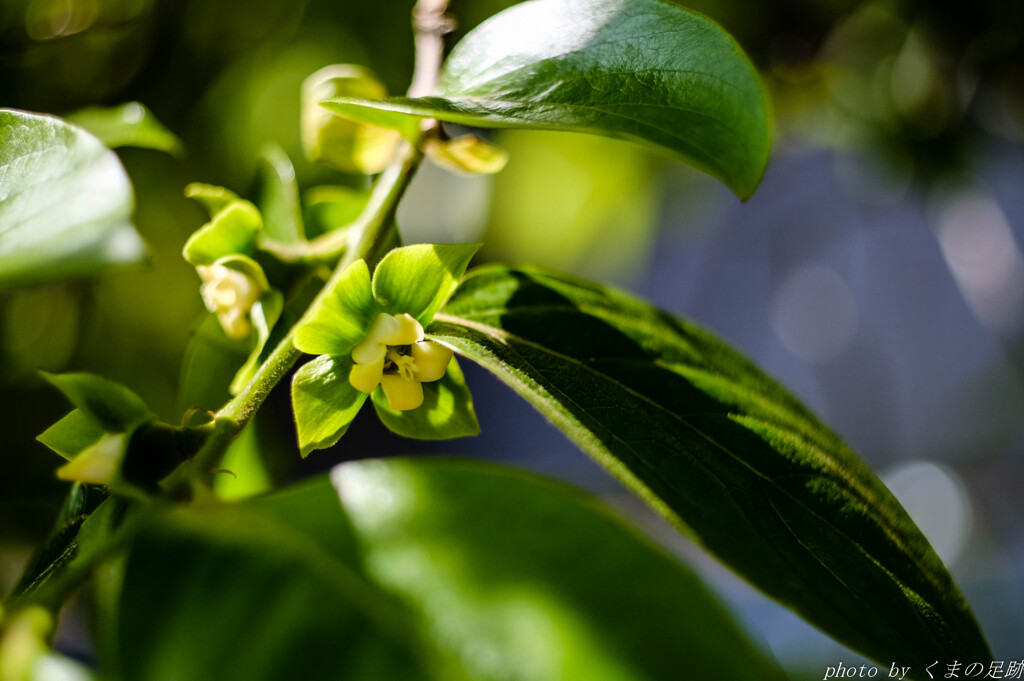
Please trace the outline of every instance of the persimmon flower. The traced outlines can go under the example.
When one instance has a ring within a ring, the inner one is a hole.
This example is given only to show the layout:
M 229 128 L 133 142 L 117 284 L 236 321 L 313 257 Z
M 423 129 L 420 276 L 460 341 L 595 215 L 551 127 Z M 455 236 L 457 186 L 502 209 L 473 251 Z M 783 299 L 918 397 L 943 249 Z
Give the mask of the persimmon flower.
M 257 302 L 262 292 L 258 284 L 244 273 L 221 264 L 196 266 L 197 271 L 203 282 L 200 289 L 202 298 L 207 309 L 216 314 L 225 334 L 232 339 L 239 340 L 246 338 L 251 333 L 252 327 L 249 315 L 253 304 Z
M 433 341 L 425 340 L 423 326 L 409 315 L 404 313 L 396 316 L 381 312 L 373 322 L 366 338 L 353 349 L 351 356 L 354 363 L 349 374 L 349 383 L 360 392 L 371 393 L 379 385 L 383 388 L 389 408 L 398 411 L 412 410 L 420 406 L 425 400 L 421 383 L 436 381 L 444 376 L 453 355 L 451 350 Z

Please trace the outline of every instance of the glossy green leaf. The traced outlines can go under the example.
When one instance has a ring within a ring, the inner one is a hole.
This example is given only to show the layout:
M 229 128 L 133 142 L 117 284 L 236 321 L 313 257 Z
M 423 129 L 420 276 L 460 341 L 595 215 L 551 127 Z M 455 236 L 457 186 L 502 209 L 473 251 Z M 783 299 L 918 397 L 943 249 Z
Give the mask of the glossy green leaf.
M 355 345 L 362 341 L 379 309 L 372 296 L 370 272 L 364 260 L 359 260 L 348 267 L 338 276 L 327 284 L 328 290 L 321 295 L 315 305 L 310 308 L 295 329 L 294 346 L 307 354 L 326 354 L 342 357 L 347 356 Z
M 373 274 L 373 295 L 384 311 L 394 315 L 407 313 L 426 326 L 433 316 L 453 292 L 472 257 L 480 247 L 480 243 L 439 245 L 421 244 L 392 249 L 380 262 Z
M 108 432 L 124 432 L 153 417 L 143 401 L 129 389 L 113 381 L 99 376 L 83 373 L 49 374 L 43 373 L 44 377 L 56 387 L 88 418 Z
M 352 363 L 349 358 L 337 358 L 321 355 L 301 367 L 294 375 L 291 389 L 294 414 L 301 455 L 304 459 L 312 451 L 332 446 L 342 437 L 369 395 L 355 389 L 348 380 Z
M 223 257 L 241 254 L 249 255 L 253 253 L 259 235 L 263 228 L 262 216 L 252 204 L 242 199 L 229 203 L 214 215 L 210 222 L 206 223 L 189 238 L 183 249 L 183 257 L 192 265 L 209 265 Z
M 570 680 L 605 681 L 680 679 L 770 680 L 782 676 L 753 646 L 693 573 L 634 531 L 592 498 L 555 482 L 482 462 L 419 459 L 348 462 L 336 468 L 331 476 L 364 554 L 367 574 L 418 614 L 416 621 L 454 657 L 464 662 L 472 679 Z
M 111 651 L 113 659 L 103 660 L 108 677 L 141 681 L 188 679 L 192 681 L 276 681 L 280 679 L 375 681 L 382 679 L 430 679 L 431 659 L 397 608 L 330 553 L 272 517 L 251 508 L 213 507 L 170 514 L 148 523 L 131 544 L 125 565 L 123 586 L 116 621 L 116 643 L 103 649 Z
M 336 112 L 365 121 L 378 114 L 365 113 L 371 109 L 405 113 L 479 127 L 520 127 L 583 132 L 630 139 L 663 148 L 722 180 L 742 198 L 750 197 L 758 185 L 769 155 L 770 131 L 767 97 L 755 70 L 734 40 L 710 19 L 660 0 L 534 0 L 513 6 L 472 31 L 452 50 L 435 96 L 416 99 L 394 98 L 379 102 L 340 97 L 327 104 Z
M 265 221 L 265 233 L 269 238 L 288 243 L 296 242 L 303 239 L 304 231 L 298 188 L 293 165 L 285 152 L 277 145 L 272 145 L 265 148 L 260 158 L 260 172 L 262 183 L 262 193 L 260 205 Z
M 480 429 L 473 406 L 472 397 L 457 362 L 453 357 L 445 375 L 437 381 L 422 383 L 424 401 L 422 405 L 412 410 L 398 411 L 390 409 L 382 388 L 378 387 L 372 394 L 373 405 L 381 422 L 393 432 L 404 437 L 428 440 L 441 440 L 478 435 Z
M 86 448 L 97 442 L 106 432 L 101 426 L 79 409 L 74 409 L 69 413 L 37 437 L 38 441 L 48 447 L 61 456 L 69 460 Z
M 0 287 L 30 284 L 97 272 L 103 269 L 140 262 L 145 258 L 145 248 L 131 222 L 133 200 L 130 182 L 116 155 L 91 135 L 56 118 L 0 109 Z
M 915 524 L 875 475 L 831 432 L 793 398 L 735 351 L 705 332 L 620 293 L 541 270 L 493 266 L 471 272 L 428 331 L 431 335 L 494 372 L 656 509 L 760 589 L 784 603 L 837 640 L 883 663 L 895 659 L 916 667 L 936 659 L 990 659 L 989 649 L 956 584 Z
M 194 199 L 205 207 L 211 219 L 227 205 L 241 199 L 234 192 L 223 187 L 199 183 L 190 183 L 185 190 L 185 196 Z
M 162 151 L 179 156 L 184 150 L 181 140 L 166 128 L 147 107 L 138 102 L 130 102 L 119 106 L 109 107 L 92 107 L 79 110 L 67 116 L 66 120 L 85 129 L 110 148 L 129 146 Z

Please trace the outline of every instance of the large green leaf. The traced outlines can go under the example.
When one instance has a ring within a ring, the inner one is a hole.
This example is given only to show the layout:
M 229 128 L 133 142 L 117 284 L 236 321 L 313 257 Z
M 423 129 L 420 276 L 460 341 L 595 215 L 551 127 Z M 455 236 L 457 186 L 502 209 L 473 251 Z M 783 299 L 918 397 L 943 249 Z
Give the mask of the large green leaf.
M 213 507 L 170 513 L 149 522 L 132 543 L 124 568 L 124 580 L 116 622 L 116 644 L 104 648 L 115 652 L 106 662 L 109 677 L 141 681 L 173 679 L 239 681 L 294 679 L 343 680 L 415 679 L 442 678 L 429 672 L 434 663 L 397 607 L 309 537 L 252 508 Z
M 374 110 L 400 112 L 481 127 L 522 127 L 576 131 L 631 139 L 664 148 L 724 181 L 743 199 L 754 193 L 767 162 L 770 135 L 767 99 L 756 72 L 737 44 L 724 30 L 703 16 L 657 0 L 531 0 L 499 13 L 466 36 L 454 49 L 445 67 L 436 96 L 417 99 L 397 98 L 379 101 L 338 98 L 324 105 L 343 116 L 374 122 Z
M 781 677 L 777 669 L 766 662 L 692 572 L 647 541 L 588 496 L 546 479 L 486 463 L 421 459 L 352 462 L 335 468 L 331 476 L 353 525 L 369 577 L 394 594 L 416 614 L 414 621 L 455 658 L 462 660 L 472 678 L 482 680 L 519 679 L 525 681 L 606 681 L 682 679 L 768 680 Z
M 914 666 L 937 659 L 989 659 L 988 647 L 959 590 L 927 541 L 884 485 L 843 443 L 785 391 L 737 353 L 707 333 L 622 294 L 538 269 L 492 266 L 471 271 L 427 333 L 494 372 L 673 523 L 690 534 L 748 580 L 842 642 L 881 662 L 897 659 Z
M 109 267 L 139 262 L 145 255 L 145 249 L 131 222 L 133 199 L 129 180 L 116 155 L 89 134 L 56 118 L 9 110 L 0 110 L 0 287 L 30 284 L 76 275 L 91 273 Z

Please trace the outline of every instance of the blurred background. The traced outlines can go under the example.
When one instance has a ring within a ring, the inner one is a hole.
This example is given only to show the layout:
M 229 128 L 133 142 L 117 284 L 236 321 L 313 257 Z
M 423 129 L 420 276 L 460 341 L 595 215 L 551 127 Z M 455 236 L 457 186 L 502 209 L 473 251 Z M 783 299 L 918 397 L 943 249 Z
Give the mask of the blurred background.
M 1001 660 L 1024 656 L 1024 355 L 1024 3 L 977 0 L 969 3 L 914 0 L 694 0 L 685 4 L 712 17 L 734 34 L 763 73 L 775 106 L 775 151 L 760 191 L 745 204 L 698 172 L 626 143 L 573 135 L 517 132 L 495 135 L 512 159 L 499 176 L 464 178 L 425 165 L 399 212 L 406 242 L 486 240 L 484 259 L 534 261 L 627 288 L 669 310 L 703 324 L 744 352 L 809 404 L 875 468 L 910 510 L 959 580 Z M 195 273 L 180 257 L 181 246 L 205 215 L 181 193 L 189 181 L 219 184 L 254 198 L 258 154 L 266 142 L 277 142 L 293 158 L 301 187 L 359 182 L 304 161 L 299 142 L 299 86 L 307 75 L 329 63 L 354 62 L 372 67 L 394 94 L 404 92 L 412 69 L 410 0 L 0 0 L 0 106 L 60 114 L 88 106 L 141 101 L 186 143 L 182 158 L 136 149 L 119 150 L 137 191 L 136 222 L 151 251 L 150 265 L 133 272 L 0 293 L 0 589 L 7 592 L 30 551 L 48 531 L 66 488 L 52 475 L 61 460 L 33 439 L 69 408 L 35 371 L 83 370 L 103 374 L 131 386 L 165 421 L 180 421 L 181 360 L 204 316 Z M 532 409 L 482 371 L 466 368 L 484 433 L 477 438 L 428 446 L 387 436 L 367 409 L 337 447 L 299 462 L 285 390 L 273 394 L 246 445 L 275 453 L 268 472 L 281 481 L 325 469 L 344 459 L 439 451 L 504 461 L 568 480 L 602 495 L 699 569 L 785 667 L 819 679 L 823 666 L 857 658 L 730 576 L 647 511 Z M 512 1 L 453 0 L 460 35 Z M 64 647 L 84 650 L 71 617 Z

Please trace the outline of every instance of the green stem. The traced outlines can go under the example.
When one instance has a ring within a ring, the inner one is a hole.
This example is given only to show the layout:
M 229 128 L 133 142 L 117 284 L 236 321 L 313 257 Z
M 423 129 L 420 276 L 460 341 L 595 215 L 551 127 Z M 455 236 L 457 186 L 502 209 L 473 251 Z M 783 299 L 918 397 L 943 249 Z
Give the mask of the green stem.
M 244 389 L 215 414 L 210 435 L 196 456 L 172 476 L 167 485 L 174 492 L 179 492 L 190 485 L 195 475 L 204 476 L 218 466 L 231 442 L 236 438 L 280 380 L 284 378 L 302 354 L 293 344 L 294 326 L 259 368 L 253 378 Z M 379 251 L 378 245 L 391 237 L 395 227 L 394 217 L 397 207 L 422 159 L 422 153 L 415 145 L 403 143 L 392 162 L 377 180 L 370 200 L 359 219 L 346 231 L 344 254 L 338 262 L 331 279 L 332 283 L 353 262 L 360 259 L 370 260 Z M 332 288 L 330 281 L 319 294 L 317 299 Z M 341 239 L 336 239 L 337 243 L 330 248 L 340 248 Z

